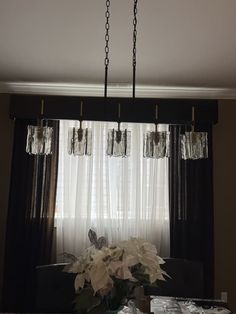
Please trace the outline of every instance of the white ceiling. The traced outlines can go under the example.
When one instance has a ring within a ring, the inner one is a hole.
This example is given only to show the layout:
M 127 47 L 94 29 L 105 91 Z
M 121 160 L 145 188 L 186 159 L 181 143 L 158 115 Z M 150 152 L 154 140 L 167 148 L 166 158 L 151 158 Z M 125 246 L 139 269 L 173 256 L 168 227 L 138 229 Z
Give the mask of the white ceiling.
M 103 83 L 104 77 L 104 22 L 105 0 L 0 0 L 0 82 L 50 82 L 73 83 Z M 139 0 L 138 7 L 137 66 L 137 84 L 161 86 L 178 86 L 236 88 L 236 0 Z M 132 80 L 132 0 L 111 0 L 110 37 L 110 56 L 109 83 L 130 84 Z

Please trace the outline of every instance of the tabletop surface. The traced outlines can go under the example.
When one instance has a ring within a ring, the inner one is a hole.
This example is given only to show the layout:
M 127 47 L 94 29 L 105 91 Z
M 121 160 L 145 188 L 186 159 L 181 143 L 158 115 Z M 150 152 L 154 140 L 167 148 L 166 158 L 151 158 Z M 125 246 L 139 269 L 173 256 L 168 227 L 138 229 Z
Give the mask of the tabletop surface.
M 227 304 L 226 304 L 220 300 L 193 299 L 178 298 L 170 297 L 153 297 L 151 300 L 150 309 L 152 313 L 157 314 L 188 314 L 190 313 L 195 314 L 199 313 L 200 314 L 228 314 L 233 313 L 227 308 Z

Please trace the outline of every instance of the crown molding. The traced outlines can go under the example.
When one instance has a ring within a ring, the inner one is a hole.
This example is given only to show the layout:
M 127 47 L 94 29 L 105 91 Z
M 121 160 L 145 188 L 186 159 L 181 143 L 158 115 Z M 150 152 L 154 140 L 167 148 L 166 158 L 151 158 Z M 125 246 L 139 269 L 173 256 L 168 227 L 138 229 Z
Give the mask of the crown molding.
M 76 96 L 103 96 L 104 88 L 104 84 L 88 84 L 62 83 L 18 82 L 0 82 L 0 93 L 19 94 L 55 95 Z M 136 97 L 145 98 L 178 98 L 213 99 L 236 99 L 236 89 L 232 88 L 220 88 L 190 87 L 160 86 L 140 85 L 136 85 Z M 108 84 L 108 97 L 132 97 L 132 85 L 128 84 Z

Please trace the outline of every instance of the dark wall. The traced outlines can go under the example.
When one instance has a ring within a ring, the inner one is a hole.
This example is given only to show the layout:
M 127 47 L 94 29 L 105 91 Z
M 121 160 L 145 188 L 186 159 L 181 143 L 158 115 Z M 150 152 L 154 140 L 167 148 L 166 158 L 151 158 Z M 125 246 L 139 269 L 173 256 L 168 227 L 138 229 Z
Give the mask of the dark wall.
M 8 203 L 8 197 L 10 178 L 11 161 L 11 157 L 13 138 L 13 132 L 14 122 L 9 119 L 9 96 L 4 94 L 0 94 L 0 141 L 1 145 L 0 152 L 0 291 L 2 290 L 3 268 L 4 257 L 5 241 L 5 233 L 6 219 Z M 1 292 L 0 294 L 0 305 L 1 303 Z
M 235 127 L 236 107 L 236 100 L 225 100 L 219 102 L 219 119 L 218 124 L 214 126 L 213 133 L 214 139 L 214 198 L 215 228 L 215 287 L 216 297 L 220 297 L 221 292 L 227 292 L 229 304 L 232 311 L 236 313 L 236 266 L 235 268 L 236 254 L 235 244 L 236 236 L 236 131 Z

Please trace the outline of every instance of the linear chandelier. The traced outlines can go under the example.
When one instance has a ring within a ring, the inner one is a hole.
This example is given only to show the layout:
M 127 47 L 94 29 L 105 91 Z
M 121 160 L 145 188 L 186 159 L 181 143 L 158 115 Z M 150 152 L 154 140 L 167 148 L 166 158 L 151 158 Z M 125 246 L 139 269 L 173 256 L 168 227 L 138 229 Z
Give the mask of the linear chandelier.
M 42 100 L 40 114 L 36 126 L 32 125 L 28 125 L 27 132 L 26 152 L 33 155 L 52 155 L 53 128 L 48 126 L 47 120 L 44 119 L 44 100 Z M 195 108 L 192 107 L 191 131 L 187 131 L 180 135 L 180 153 L 183 160 L 191 159 L 192 160 L 208 158 L 208 136 L 207 132 L 195 132 Z M 158 105 L 155 105 L 155 130 L 146 132 L 143 141 L 143 158 L 156 158 L 154 159 L 169 157 L 170 136 L 169 132 L 158 131 L 158 124 L 159 120 Z M 79 121 L 79 127 L 75 126 L 68 129 L 68 145 L 67 149 L 69 154 L 76 156 L 92 156 L 93 138 L 92 129 L 88 128 L 82 128 L 83 116 L 83 101 L 81 101 L 79 107 L 80 116 Z M 122 115 L 120 102 L 117 105 L 117 119 L 118 129 L 109 129 L 107 135 L 107 141 L 106 154 L 111 157 L 126 157 L 130 156 L 131 148 L 131 132 L 127 129 L 121 130 Z M 105 54 L 104 63 L 105 67 L 104 90 L 104 103 L 107 102 L 108 71 L 110 61 L 109 58 L 109 41 L 110 37 L 109 33 L 110 27 L 110 0 L 105 0 L 106 5 L 105 18 Z M 137 10 L 138 0 L 133 0 L 133 28 L 132 67 L 133 73 L 132 86 L 132 97 L 133 105 L 135 105 L 136 71 L 136 53 L 137 31 Z
M 148 131 L 144 136 L 144 141 L 143 150 L 144 148 L 143 156 L 147 158 L 160 158 L 169 157 L 169 132 L 163 131 L 162 132 L 158 131 L 158 105 L 156 105 L 155 110 L 155 131 Z
M 121 157 L 126 157 L 130 155 L 131 145 L 131 132 L 126 129 L 121 131 L 120 126 L 120 102 L 118 105 L 118 128 L 116 131 L 113 127 L 113 129 L 108 130 L 107 139 L 107 148 L 106 153 L 108 156 Z
M 131 141 L 131 132 L 126 129 L 121 130 L 120 126 L 121 122 L 121 108 L 119 103 L 118 106 L 118 117 L 117 121 L 118 125 L 118 130 L 112 129 L 108 130 L 107 139 L 107 148 L 106 152 L 108 156 L 119 157 L 127 157 L 130 155 Z M 137 8 L 138 0 L 134 0 L 133 11 L 133 45 L 132 56 L 133 78 L 133 104 L 135 101 L 135 94 L 136 72 L 136 50 L 137 28 Z M 107 99 L 107 80 L 109 60 L 108 54 L 109 52 L 109 18 L 110 14 L 109 11 L 110 1 L 108 0 L 106 2 L 107 7 L 106 16 L 107 20 L 106 21 L 106 33 L 105 38 L 106 42 L 105 51 L 106 54 L 105 59 L 105 67 L 104 98 Z
M 83 113 L 83 101 L 81 101 L 80 104 L 80 114 L 79 127 L 80 128 L 76 127 L 69 128 L 68 133 L 68 152 L 71 156 L 72 153 L 75 156 L 79 156 L 86 155 L 91 156 L 92 152 L 92 130 L 88 128 L 83 129 L 82 127 Z
M 39 118 L 36 126 L 32 125 L 28 125 L 27 130 L 26 151 L 28 154 L 33 155 L 48 155 L 52 154 L 53 127 L 48 127 L 47 122 L 48 121 L 43 119 L 44 111 L 44 101 L 42 98 L 41 103 L 41 109 Z M 45 124 L 44 126 L 44 122 L 45 120 Z
M 191 130 L 190 132 L 186 132 L 180 137 L 181 147 L 181 156 L 183 160 L 192 159 L 190 160 L 203 159 L 208 158 L 208 136 L 207 132 L 195 132 L 195 109 L 196 108 L 192 107 L 192 117 Z

